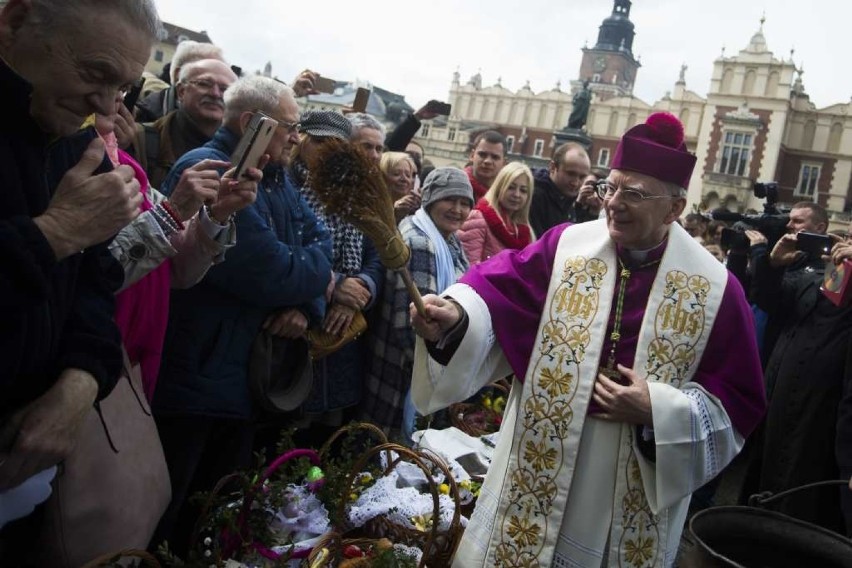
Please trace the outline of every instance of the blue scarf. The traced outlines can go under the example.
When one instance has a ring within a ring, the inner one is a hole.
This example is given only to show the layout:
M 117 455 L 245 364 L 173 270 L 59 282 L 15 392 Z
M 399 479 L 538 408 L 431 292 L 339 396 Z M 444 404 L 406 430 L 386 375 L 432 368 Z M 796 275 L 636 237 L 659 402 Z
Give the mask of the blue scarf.
M 453 260 L 449 245 L 446 240 L 437 229 L 434 223 L 426 211 L 422 207 L 417 210 L 413 216 L 412 221 L 416 227 L 423 231 L 434 244 L 435 250 L 437 293 L 440 294 L 456 281 L 455 269 Z

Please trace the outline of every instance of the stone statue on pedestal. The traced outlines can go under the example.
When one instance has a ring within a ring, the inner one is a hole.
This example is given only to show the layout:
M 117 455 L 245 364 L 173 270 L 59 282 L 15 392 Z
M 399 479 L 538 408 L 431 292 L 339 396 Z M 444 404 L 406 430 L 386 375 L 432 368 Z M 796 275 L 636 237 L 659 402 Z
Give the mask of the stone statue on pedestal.
M 592 94 L 589 88 L 589 80 L 583 81 L 583 88 L 575 94 L 572 100 L 573 107 L 568 120 L 567 128 L 580 130 L 586 123 L 590 106 Z

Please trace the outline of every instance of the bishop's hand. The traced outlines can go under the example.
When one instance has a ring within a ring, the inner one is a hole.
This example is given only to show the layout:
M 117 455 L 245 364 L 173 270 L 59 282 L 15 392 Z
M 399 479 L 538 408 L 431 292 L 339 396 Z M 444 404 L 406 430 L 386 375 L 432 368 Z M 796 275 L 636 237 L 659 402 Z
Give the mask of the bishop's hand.
M 617 365 L 618 371 L 626 384 L 621 384 L 599 372 L 594 388 L 593 399 L 603 410 L 594 417 L 610 421 L 653 426 L 652 407 L 647 381 L 639 376 L 636 372 L 622 365 Z
M 417 334 L 427 340 L 435 342 L 440 340 L 447 331 L 457 324 L 462 317 L 461 308 L 457 303 L 433 294 L 427 294 L 422 298 L 427 318 L 423 318 L 417 311 L 414 304 L 410 304 L 410 315 L 412 326 Z

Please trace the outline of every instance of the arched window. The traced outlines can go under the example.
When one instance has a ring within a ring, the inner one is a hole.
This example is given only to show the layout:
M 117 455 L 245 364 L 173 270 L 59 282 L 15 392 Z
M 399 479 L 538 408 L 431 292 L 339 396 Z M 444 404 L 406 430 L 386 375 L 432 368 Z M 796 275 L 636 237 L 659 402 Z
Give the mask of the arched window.
M 607 131 L 607 136 L 615 136 L 617 131 L 618 116 L 618 112 L 612 112 L 610 115 Z
M 726 68 L 723 73 L 720 89 L 721 93 L 727 93 L 731 91 L 731 87 L 733 79 L 733 70 L 730 68 Z
M 840 148 L 843 131 L 843 125 L 841 122 L 837 122 L 832 125 L 829 136 L 827 152 L 838 153 Z
M 685 108 L 680 111 L 679 118 L 684 127 L 684 131 L 688 131 L 688 125 L 690 116 L 690 112 L 688 108 Z
M 778 96 L 778 90 L 780 79 L 780 75 L 776 70 L 770 73 L 768 78 L 765 90 L 765 96 L 773 97 Z
M 806 150 L 812 150 L 814 142 L 815 135 L 816 123 L 814 120 L 808 120 L 805 124 L 803 131 L 802 148 Z
M 756 79 L 756 71 L 750 68 L 746 73 L 743 85 L 742 92 L 744 94 L 752 94 L 754 91 Z

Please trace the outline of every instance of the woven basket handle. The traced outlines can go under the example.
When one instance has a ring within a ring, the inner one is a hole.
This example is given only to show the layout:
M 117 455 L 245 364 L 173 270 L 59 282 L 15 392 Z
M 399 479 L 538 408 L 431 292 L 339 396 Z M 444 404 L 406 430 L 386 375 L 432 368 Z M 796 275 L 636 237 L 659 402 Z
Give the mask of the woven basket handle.
M 266 469 L 263 474 L 258 480 L 256 486 L 258 488 L 279 468 L 285 463 L 291 460 L 300 458 L 307 457 L 314 466 L 319 466 L 321 462 L 319 454 L 315 450 L 309 449 L 293 449 L 283 454 L 274 460 Z
M 384 432 L 379 428 L 371 423 L 361 422 L 353 422 L 340 428 L 329 437 L 319 450 L 319 455 L 321 459 L 325 459 L 333 443 L 343 436 L 359 430 L 366 431 L 379 441 L 380 444 L 388 444 L 388 439 Z M 388 459 L 390 459 L 390 454 L 388 450 Z
M 457 485 L 445 464 L 434 454 L 418 451 L 393 443 L 386 443 L 372 448 L 365 453 L 354 465 L 347 479 L 346 487 L 351 488 L 353 483 L 372 457 L 384 451 L 394 451 L 400 456 L 394 460 L 389 460 L 384 472 L 386 476 L 404 457 L 419 467 L 425 474 L 433 501 L 433 522 L 423 549 L 423 553 L 419 566 L 422 568 L 426 566 L 426 562 L 429 554 L 437 544 L 438 529 L 440 510 L 439 491 L 427 462 L 434 464 L 444 473 L 455 503 L 455 511 L 448 531 L 450 535 L 455 534 L 458 530 L 460 519 L 460 504 Z M 338 518 L 345 518 L 346 499 L 341 499 L 338 512 Z

